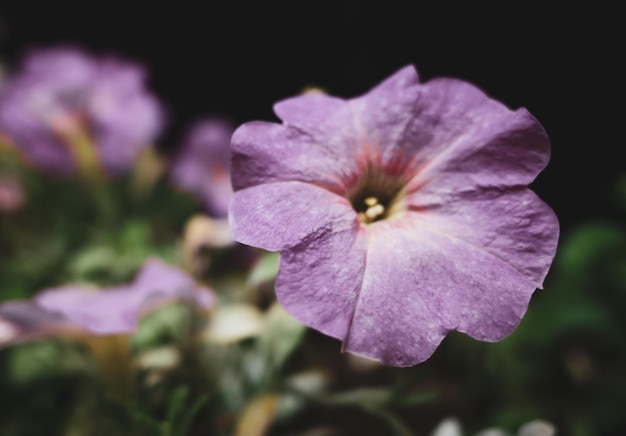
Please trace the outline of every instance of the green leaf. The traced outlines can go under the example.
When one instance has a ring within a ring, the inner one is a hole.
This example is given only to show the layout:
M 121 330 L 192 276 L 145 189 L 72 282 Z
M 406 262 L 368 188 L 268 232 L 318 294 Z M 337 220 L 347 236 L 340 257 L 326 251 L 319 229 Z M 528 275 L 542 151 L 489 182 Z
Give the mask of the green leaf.
M 596 222 L 587 224 L 579 228 L 566 239 L 562 244 L 557 257 L 559 271 L 566 274 L 570 274 L 574 277 L 579 277 L 584 275 L 591 279 L 594 277 L 588 277 L 592 267 L 602 261 L 615 255 L 621 254 L 626 246 L 626 232 L 623 228 L 611 223 Z
M 201 394 L 196 400 L 189 408 L 187 413 L 184 416 L 180 425 L 178 434 L 181 436 L 187 436 L 189 428 L 191 424 L 201 410 L 208 404 L 210 397 L 208 394 Z
M 358 388 L 356 389 L 337 393 L 318 398 L 317 400 L 323 404 L 337 406 L 350 406 L 354 405 L 361 406 L 374 406 L 379 407 L 388 404 L 394 396 L 390 388 Z
M 151 435 L 160 436 L 162 435 L 162 428 L 158 421 L 142 411 L 136 411 L 134 414 L 135 421 L 146 431 Z
M 290 315 L 276 302 L 268 310 L 265 320 L 265 329 L 260 339 L 259 345 L 265 352 L 268 360 L 275 371 L 278 371 L 283 365 L 287 359 L 300 343 L 306 330 L 306 327 Z
M 262 252 L 261 256 L 250 273 L 248 279 L 248 284 L 254 287 L 259 286 L 260 284 L 274 280 L 278 271 L 278 265 L 279 253 L 275 252 Z
M 403 396 L 398 397 L 394 402 L 394 404 L 403 407 L 412 407 L 425 404 L 431 403 L 438 400 L 440 396 L 437 392 L 429 391 L 424 392 L 419 392 L 410 394 Z
M 187 386 L 179 386 L 173 393 L 171 397 L 168 409 L 167 417 L 167 421 L 172 427 L 178 421 L 186 401 L 187 401 L 189 394 L 189 390 Z

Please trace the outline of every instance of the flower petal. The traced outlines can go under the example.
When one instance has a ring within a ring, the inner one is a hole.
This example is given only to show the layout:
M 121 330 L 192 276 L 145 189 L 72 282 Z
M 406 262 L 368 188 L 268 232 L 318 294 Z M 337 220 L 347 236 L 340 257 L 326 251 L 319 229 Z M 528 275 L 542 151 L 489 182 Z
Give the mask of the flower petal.
M 291 126 L 308 133 L 322 146 L 342 157 L 351 157 L 362 169 L 369 163 L 375 163 L 386 169 L 393 169 L 399 173 L 410 160 L 405 156 L 403 147 L 412 145 L 403 140 L 406 128 L 414 115 L 414 108 L 419 95 L 419 80 L 415 68 L 410 65 L 401 69 L 362 97 L 346 100 L 317 93 L 307 94 L 284 100 L 274 105 L 274 110 L 287 126 Z
M 312 235 L 317 235 L 332 231 L 342 221 L 356 221 L 357 217 L 348 200 L 319 187 L 305 183 L 295 181 L 285 182 L 269 183 L 240 190 L 235 193 L 231 207 L 231 227 L 235 240 L 244 244 L 256 246 L 271 251 L 275 251 L 294 246 Z
M 366 267 L 362 285 L 349 333 L 344 341 L 344 350 L 396 366 L 411 366 L 429 358 L 448 331 L 455 329 L 464 332 L 477 339 L 490 341 L 499 340 L 511 332 L 518 324 L 526 309 L 535 285 L 508 264 L 484 250 L 421 226 L 413 216 L 401 220 L 383 221 L 370 226 Z
M 299 181 L 313 183 L 338 193 L 345 192 L 343 179 L 356 171 L 352 155 L 346 149 L 344 152 L 317 142 L 312 136 L 300 130 L 275 123 L 259 122 L 250 122 L 239 127 L 233 135 L 231 145 L 233 154 L 232 165 L 232 181 L 235 191 L 260 184 L 281 181 Z
M 274 104 L 274 111 L 286 126 L 294 127 L 318 139 L 324 139 L 333 134 L 340 139 L 354 139 L 354 124 L 353 115 L 346 100 L 321 93 L 307 93 L 280 101 Z M 333 144 L 322 141 L 320 145 L 333 149 Z M 345 149 L 350 144 L 343 144 L 338 141 L 336 145 Z M 350 154 L 348 150 L 341 154 Z
M 343 339 L 348 332 L 362 280 L 366 254 L 366 239 L 364 231 L 359 231 L 359 223 L 354 221 L 343 223 L 343 228 L 338 227 L 331 232 L 317 234 L 296 246 L 281 252 L 280 256 L 279 269 L 275 287 L 278 301 L 288 312 L 301 322 L 337 339 Z
M 419 225 L 433 230 L 482 249 L 510 264 L 537 287 L 541 288 L 555 254 L 559 235 L 559 223 L 552 209 L 527 188 L 512 188 L 508 190 L 494 189 L 478 191 L 461 191 L 446 196 L 424 195 L 419 191 L 408 198 L 409 208 L 419 210 Z
M 230 145 L 234 127 L 227 119 L 217 118 L 204 118 L 194 123 L 187 133 L 170 167 L 169 178 L 175 186 L 192 193 L 204 203 L 207 212 L 216 217 L 226 217 L 233 190 L 232 189 L 230 169 L 231 161 L 231 150 Z
M 126 286 L 115 287 L 101 292 L 95 289 L 87 289 L 75 286 L 66 286 L 49 289 L 36 296 L 34 300 L 38 305 L 52 312 L 60 313 L 72 323 L 90 332 L 98 334 L 110 334 L 135 331 L 137 320 L 139 300 L 130 287 Z
M 416 116 L 407 132 L 407 139 L 418 147 L 416 158 L 417 175 L 410 184 L 410 190 L 428 185 L 428 189 L 437 192 L 451 192 L 478 187 L 528 185 L 546 165 L 550 156 L 550 144 L 543 127 L 523 108 L 513 111 L 489 97 L 473 85 L 455 79 L 436 79 L 422 86 L 423 93 L 416 109 Z M 422 141 L 424 130 L 432 133 L 428 142 Z
M 0 127 L 22 152 L 29 162 L 55 174 L 68 175 L 74 171 L 77 164 L 69 149 L 84 146 L 85 136 L 89 136 L 88 142 L 95 145 L 98 156 L 110 175 L 117 176 L 127 171 L 132 165 L 140 150 L 153 142 L 161 131 L 165 120 L 164 112 L 157 100 L 145 87 L 145 71 L 141 65 L 113 58 L 97 58 L 77 47 L 65 46 L 34 51 L 24 58 L 20 67 L 3 88 L 0 97 Z
M 185 300 L 193 303 L 197 306 L 203 308 L 207 308 L 213 304 L 215 297 L 211 290 L 205 287 L 199 286 L 195 280 L 188 273 L 177 267 L 165 263 L 157 258 L 153 258 L 146 261 L 138 272 L 132 284 L 134 292 L 142 296 L 141 307 L 142 311 L 149 309 L 149 305 L 160 304 L 164 301 L 179 300 Z
M 60 313 L 48 311 L 34 302 L 30 301 L 10 301 L 0 305 L 0 348 L 38 338 L 59 333 L 61 331 L 80 331 L 73 324 Z
M 104 290 L 88 290 L 81 287 L 71 286 L 55 288 L 44 291 L 33 299 L 42 307 L 61 314 L 74 324 L 92 333 L 99 334 L 129 333 L 135 331 L 141 313 L 159 304 L 174 300 L 188 300 L 202 307 L 207 307 L 213 302 L 213 296 L 208 289 L 198 287 L 192 278 L 179 269 L 168 265 L 156 259 L 151 259 L 144 264 L 132 284 L 114 287 Z
M 366 143 L 372 148 L 369 153 L 369 161 L 389 173 L 401 174 L 412 161 L 412 156 L 415 152 L 415 147 L 423 143 L 431 134 L 426 130 L 422 130 L 412 133 L 411 141 L 407 141 L 407 131 L 411 126 L 421 94 L 418 75 L 414 67 L 410 65 L 401 69 L 383 82 L 361 97 L 350 100 L 349 105 L 354 115 L 358 131 L 367 138 Z

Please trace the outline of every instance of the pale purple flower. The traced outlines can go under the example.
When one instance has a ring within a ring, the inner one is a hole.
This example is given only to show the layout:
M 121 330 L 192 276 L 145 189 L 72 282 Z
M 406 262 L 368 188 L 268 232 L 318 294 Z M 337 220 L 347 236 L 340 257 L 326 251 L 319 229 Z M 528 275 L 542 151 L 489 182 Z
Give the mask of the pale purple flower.
M 283 123 L 253 122 L 239 126 L 232 138 L 234 198 L 231 207 L 231 225 L 236 241 L 281 253 L 276 286 L 277 300 L 298 320 L 343 342 L 343 350 L 397 366 L 410 366 L 428 359 L 449 331 L 457 330 L 483 341 L 498 341 L 512 332 L 527 309 L 531 294 L 542 285 L 556 250 L 559 229 L 556 215 L 527 187 L 549 161 L 550 145 L 544 129 L 526 109 L 510 110 L 469 83 L 444 77 L 420 84 L 415 68 L 408 65 L 361 97 L 347 100 L 313 92 L 278 102 L 273 108 Z
M 195 195 L 203 204 L 206 211 L 214 217 L 226 217 L 228 213 L 228 207 L 233 193 L 230 178 L 230 162 L 231 158 L 230 141 L 235 126 L 227 120 L 220 118 L 206 118 L 195 123 L 188 132 L 173 161 L 170 172 L 170 178 L 173 184 L 179 188 Z
M 0 94 L 0 129 L 10 138 L 28 161 L 54 174 L 66 175 L 74 172 L 80 159 L 76 154 L 90 153 L 85 147 L 95 147 L 95 153 L 100 165 L 110 176 L 120 176 L 131 168 L 139 152 L 145 147 L 153 144 L 163 128 L 164 112 L 158 101 L 146 88 L 146 71 L 142 65 L 123 60 L 111 55 L 97 57 L 77 48 L 64 46 L 33 51 L 26 56 L 16 72 L 9 77 Z
M 83 333 L 97 335 L 108 335 L 134 332 L 142 315 L 166 303 L 176 301 L 187 301 L 201 308 L 209 308 L 214 302 L 214 294 L 208 289 L 197 284 L 193 278 L 183 271 L 173 266 L 168 265 L 155 258 L 147 261 L 138 272 L 132 283 L 105 289 L 93 289 L 75 286 L 66 286 L 42 291 L 30 300 L 10 301 L 0 305 L 0 347 L 33 339 L 70 333 Z

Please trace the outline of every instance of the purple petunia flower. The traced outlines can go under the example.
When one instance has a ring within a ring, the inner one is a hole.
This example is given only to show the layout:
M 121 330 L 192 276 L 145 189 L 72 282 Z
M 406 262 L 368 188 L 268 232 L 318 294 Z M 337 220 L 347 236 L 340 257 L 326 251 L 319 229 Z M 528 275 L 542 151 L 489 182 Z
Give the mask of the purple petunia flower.
M 54 174 L 65 175 L 73 173 L 82 160 L 95 160 L 110 176 L 118 176 L 129 171 L 141 149 L 153 143 L 162 129 L 164 121 L 164 112 L 157 100 L 145 87 L 146 73 L 142 66 L 110 56 L 98 58 L 71 46 L 34 51 L 25 57 L 18 71 L 10 77 L 0 94 L 0 130 L 9 136 L 28 161 Z
M 141 315 L 167 302 L 184 300 L 193 303 L 201 308 L 208 308 L 214 303 L 214 294 L 209 289 L 199 286 L 192 277 L 176 267 L 170 266 L 157 259 L 146 261 L 131 284 L 100 290 L 69 286 L 50 289 L 40 293 L 31 300 L 10 301 L 0 305 L 0 347 L 33 339 L 67 333 L 84 333 L 96 335 L 108 335 L 124 333 L 133 333 L 136 329 Z
M 233 194 L 230 176 L 230 165 L 231 157 L 230 142 L 234 127 L 228 120 L 217 118 L 206 118 L 195 123 L 189 131 L 172 164 L 170 172 L 170 179 L 174 185 L 193 194 L 202 201 L 207 212 L 213 216 L 219 218 L 227 216 L 229 203 Z
M 550 145 L 543 127 L 524 109 L 510 110 L 469 83 L 444 77 L 420 84 L 414 67 L 407 66 L 361 97 L 346 100 L 314 92 L 278 102 L 273 108 L 283 123 L 251 122 L 238 127 L 232 138 L 234 199 L 231 208 L 231 225 L 236 241 L 281 253 L 275 292 L 280 303 L 301 322 L 343 341 L 343 350 L 397 366 L 410 366 L 428 359 L 449 331 L 456 330 L 483 341 L 498 341 L 512 332 L 526 311 L 532 292 L 541 287 L 556 250 L 559 229 L 556 215 L 527 187 L 549 161 Z

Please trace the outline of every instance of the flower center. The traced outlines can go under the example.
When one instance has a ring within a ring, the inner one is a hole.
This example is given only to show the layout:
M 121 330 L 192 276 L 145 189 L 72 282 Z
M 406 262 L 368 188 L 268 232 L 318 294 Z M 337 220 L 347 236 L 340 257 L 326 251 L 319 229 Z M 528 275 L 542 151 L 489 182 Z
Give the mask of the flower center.
M 370 196 L 363 199 L 360 205 L 358 200 L 353 206 L 357 212 L 359 220 L 364 223 L 370 223 L 378 220 L 383 218 L 385 214 L 386 209 L 385 205 L 380 203 L 378 197 Z
M 370 166 L 365 176 L 359 180 L 354 188 L 350 190 L 348 197 L 360 221 L 365 224 L 369 224 L 381 220 L 386 219 L 398 212 L 401 204 L 402 193 L 402 188 L 405 184 L 405 180 L 401 177 L 394 177 L 379 171 L 373 170 Z

